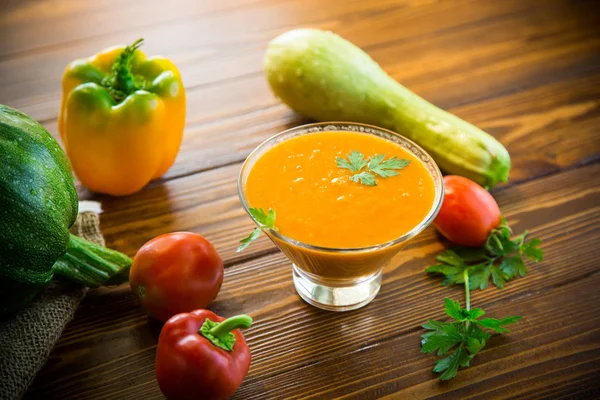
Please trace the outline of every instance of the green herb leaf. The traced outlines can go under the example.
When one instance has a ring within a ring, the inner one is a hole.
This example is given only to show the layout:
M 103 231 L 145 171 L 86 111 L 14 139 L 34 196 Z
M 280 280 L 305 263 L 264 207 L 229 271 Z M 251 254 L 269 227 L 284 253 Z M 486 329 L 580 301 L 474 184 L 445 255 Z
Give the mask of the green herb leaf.
M 454 378 L 457 374 L 459 366 L 467 367 L 469 364 L 472 357 L 468 355 L 465 351 L 462 346 L 459 347 L 448 357 L 438 360 L 434 368 L 434 372 L 444 372 L 440 377 L 441 380 L 448 380 Z
M 269 209 L 267 216 L 265 220 L 264 225 L 272 229 L 276 229 L 274 225 L 274 224 L 276 217 L 276 213 L 274 209 Z
M 491 336 L 491 335 L 484 331 L 476 325 L 477 324 L 472 323 L 467 330 L 466 336 L 469 337 L 474 338 L 480 341 L 487 341 Z
M 449 356 L 438 360 L 434 368 L 434 372 L 443 372 L 439 379 L 447 380 L 456 376 L 459 367 L 465 368 L 470 366 L 470 362 L 477 353 L 483 349 L 491 335 L 480 328 L 485 327 L 500 333 L 509 332 L 504 326 L 518 321 L 522 317 L 518 316 L 507 317 L 499 320 L 492 318 L 478 319 L 486 313 L 482 308 L 469 309 L 469 302 L 467 298 L 467 309 L 463 309 L 457 301 L 446 298 L 444 304 L 445 313 L 453 318 L 453 322 L 445 322 L 430 320 L 422 326 L 431 332 L 423 333 L 421 343 L 423 353 L 435 353 L 439 356 L 445 355 L 455 348 L 454 352 Z
M 459 302 L 448 298 L 447 297 L 444 301 L 444 309 L 446 314 L 452 318 L 456 320 L 460 320 L 461 318 L 461 308 Z
M 278 230 L 275 226 L 276 213 L 274 209 L 269 209 L 267 213 L 261 208 L 249 208 L 249 213 L 255 220 L 259 225 L 259 227 L 255 228 L 248 236 L 240 240 L 240 246 L 238 247 L 236 252 L 240 252 L 247 248 L 251 243 L 259 237 L 263 230 L 267 229 Z
M 358 183 L 359 182 L 365 185 L 370 186 L 376 186 L 376 182 L 375 177 L 374 175 L 368 172 L 361 172 L 363 173 L 356 174 L 350 177 L 350 180 Z
M 487 263 L 479 264 L 469 267 L 468 266 L 469 272 L 470 286 L 473 288 L 485 289 L 488 285 L 491 273 L 491 269 L 492 263 L 488 261 Z
M 479 308 L 474 308 L 469 311 L 468 310 L 470 320 L 474 320 L 484 315 L 485 313 L 485 311 L 483 309 Z
M 485 247 L 476 248 L 464 247 L 454 247 L 453 251 L 460 260 L 465 263 L 473 263 L 483 261 L 488 259 L 487 251 L 486 251 Z
M 462 336 L 458 331 L 454 324 L 445 324 L 441 331 L 434 332 L 431 334 L 426 334 L 422 336 L 422 342 L 421 340 L 422 347 L 421 351 L 425 353 L 431 353 L 437 351 L 440 356 L 448 353 L 451 349 L 462 341 Z
M 268 213 L 261 208 L 249 208 L 249 212 L 254 219 L 263 227 L 268 228 L 274 228 L 274 225 L 276 214 L 274 209 L 269 209 Z
M 464 268 L 449 265 L 445 264 L 438 264 L 428 267 L 426 270 L 427 273 L 436 273 L 445 275 L 446 279 L 443 281 L 443 285 L 448 286 L 455 284 L 462 283 L 462 272 Z
M 336 159 L 336 166 L 340 168 L 348 169 L 353 172 L 358 172 L 351 176 L 349 180 L 369 186 L 376 186 L 376 174 L 383 178 L 391 177 L 399 174 L 398 170 L 410 165 L 410 160 L 402 159 L 398 159 L 398 157 L 393 157 L 385 161 L 385 154 L 377 154 L 366 160 L 363 154 L 356 150 L 346 155 L 346 159 L 338 157 Z M 365 166 L 370 172 L 366 171 L 359 173 Z
M 364 155 L 356 150 L 346 155 L 348 160 L 341 158 L 336 158 L 336 164 L 338 167 L 348 169 L 354 172 L 358 172 L 359 171 L 366 166 L 368 162 L 364 159 Z
M 241 245 L 238 247 L 236 252 L 240 252 L 247 248 L 251 243 L 259 237 L 262 232 L 261 228 L 257 227 L 246 237 L 240 240 Z
M 511 317 L 506 317 L 500 320 L 500 323 L 502 326 L 515 323 L 521 319 L 522 319 L 522 316 L 509 316 Z
M 503 289 L 508 278 L 506 274 L 496 266 L 491 267 L 492 281 L 494 284 L 499 289 Z
M 428 322 L 421 326 L 423 327 L 423 328 L 435 331 L 441 331 L 443 328 L 447 323 L 445 323 L 433 320 L 428 320 Z
M 377 154 L 369 158 L 368 167 L 370 169 L 377 168 L 385 158 L 385 154 Z
M 503 326 L 511 324 L 516 322 L 522 318 L 521 316 L 510 316 L 512 317 L 507 317 L 501 320 L 496 319 L 492 318 L 487 318 L 477 321 L 476 320 L 476 324 L 487 328 L 499 333 L 506 333 L 510 331 Z
M 370 157 L 368 165 L 369 170 L 384 178 L 398 175 L 400 173 L 397 170 L 404 168 L 410 164 L 410 160 L 404 159 L 398 159 L 398 157 L 393 157 L 388 160 L 384 161 L 385 155 L 383 154 L 379 154 L 374 156 Z
M 543 260 L 543 250 L 537 247 L 542 242 L 536 238 L 524 244 L 521 248 L 521 252 L 528 258 L 535 261 L 535 262 L 539 262 Z
M 510 280 L 518 276 L 524 277 L 527 273 L 527 269 L 523 262 L 521 255 L 517 254 L 517 255 L 507 258 L 503 259 L 499 267 L 499 268 L 505 275 L 507 280 Z
M 485 339 L 478 339 L 473 337 L 469 337 L 467 340 L 467 348 L 468 352 L 472 355 L 474 355 L 480 351 L 485 345 L 486 344 Z
M 443 285 L 464 284 L 464 273 L 467 272 L 469 276 L 469 284 L 472 289 L 485 289 L 489 284 L 490 279 L 497 288 L 502 289 L 507 282 L 515 278 L 525 276 L 528 272 L 523 260 L 523 256 L 538 262 L 543 259 L 543 250 L 539 248 L 540 240 L 535 238 L 526 243 L 527 231 L 511 240 L 511 230 L 503 217 L 501 224 L 491 232 L 484 245 L 479 248 L 469 248 L 456 246 L 439 254 L 435 259 L 441 263 L 426 268 L 426 273 L 440 274 L 445 276 Z
M 462 266 L 463 264 L 463 259 L 459 256 L 458 256 L 456 252 L 451 249 L 449 249 L 436 256 L 436 259 L 441 262 L 454 266 Z

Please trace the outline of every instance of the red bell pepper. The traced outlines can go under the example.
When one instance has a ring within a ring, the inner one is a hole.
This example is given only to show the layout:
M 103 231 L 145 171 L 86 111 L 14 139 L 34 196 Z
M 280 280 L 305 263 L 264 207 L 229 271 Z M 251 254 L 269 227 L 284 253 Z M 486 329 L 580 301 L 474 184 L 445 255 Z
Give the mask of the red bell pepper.
M 170 400 L 185 400 L 189 399 L 218 400 L 229 398 L 238 388 L 247 374 L 251 360 L 251 354 L 243 335 L 238 328 L 250 328 L 253 319 L 247 315 L 240 315 L 227 319 L 220 317 L 208 310 L 197 310 L 190 313 L 177 314 L 167 321 L 160 334 L 156 358 L 156 377 L 162 393 Z

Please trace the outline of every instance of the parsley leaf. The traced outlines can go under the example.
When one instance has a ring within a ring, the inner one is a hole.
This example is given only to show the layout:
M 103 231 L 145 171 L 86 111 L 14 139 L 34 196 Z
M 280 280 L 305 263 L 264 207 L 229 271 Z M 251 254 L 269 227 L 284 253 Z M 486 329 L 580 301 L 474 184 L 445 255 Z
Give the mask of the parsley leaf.
M 510 331 L 503 326 L 506 325 L 511 324 L 516 322 L 522 318 L 521 316 L 511 316 L 500 320 L 492 318 L 486 318 L 476 322 L 477 325 L 485 327 L 489 329 L 493 330 L 498 333 L 506 333 Z
M 521 247 L 521 251 L 523 255 L 536 262 L 543 261 L 543 250 L 537 247 L 542 242 L 538 239 L 532 239 L 530 242 L 526 243 Z
M 508 280 L 512 279 L 518 276 L 522 277 L 526 275 L 527 269 L 524 264 L 522 257 L 520 255 L 516 255 L 511 257 L 503 259 L 501 263 L 499 268 L 505 275 Z
M 456 320 L 461 320 L 462 318 L 461 314 L 460 313 L 461 309 L 460 305 L 458 301 L 454 301 L 448 298 L 445 299 L 444 307 L 446 314 L 452 318 Z
M 274 223 L 276 214 L 274 209 L 270 209 L 267 213 L 261 208 L 250 208 L 249 211 L 250 215 L 261 225 L 268 227 L 272 227 Z
M 481 290 L 485 289 L 488 285 L 491 273 L 492 273 L 491 269 L 492 265 L 488 261 L 483 263 L 474 265 L 470 267 L 466 267 L 469 269 L 470 285 L 475 288 L 479 288 Z
M 467 272 L 469 276 L 469 284 L 473 288 L 485 289 L 489 284 L 490 279 L 497 288 L 502 289 L 508 281 L 518 277 L 524 277 L 528 271 L 523 257 L 539 262 L 543 260 L 543 250 L 538 247 L 541 242 L 538 238 L 526 242 L 528 232 L 524 233 L 511 239 L 512 231 L 503 217 L 501 224 L 491 232 L 483 246 L 478 248 L 469 248 L 456 246 L 441 253 L 435 258 L 439 263 L 426 268 L 427 273 L 444 275 L 443 284 L 447 286 L 457 284 L 464 284 L 464 273 Z
M 474 320 L 484 315 L 485 313 L 485 311 L 480 308 L 474 308 L 469 311 L 469 318 L 470 320 Z
M 240 252 L 247 248 L 251 243 L 259 237 L 263 230 L 268 229 L 277 230 L 274 224 L 275 223 L 276 213 L 274 209 L 269 209 L 267 213 L 261 208 L 251 208 L 248 210 L 250 214 L 259 225 L 259 226 L 252 231 L 248 236 L 240 240 L 240 246 L 238 247 L 236 252 Z
M 357 172 L 366 166 L 368 162 L 364 158 L 363 154 L 356 150 L 347 155 L 348 160 L 338 157 L 336 159 L 336 165 L 341 168 L 349 169 L 353 172 Z
M 462 337 L 455 326 L 452 324 L 445 324 L 441 330 L 423 338 L 421 351 L 425 353 L 431 353 L 437 351 L 440 356 L 448 353 L 451 349 L 462 341 Z
M 434 372 L 444 372 L 440 377 L 441 380 L 449 380 L 455 377 L 457 374 L 459 366 L 468 367 L 472 356 L 467 354 L 462 346 L 461 346 L 456 349 L 456 351 L 446 358 L 438 360 L 434 368 Z
M 457 253 L 452 250 L 446 250 L 446 251 L 442 253 L 437 256 L 436 257 L 437 260 L 453 266 L 460 266 L 464 263 L 462 259 Z
M 445 323 L 433 320 L 427 320 L 429 321 L 422 326 L 423 328 L 435 331 L 440 331 L 442 330 Z
M 395 176 L 399 174 L 398 170 L 410 165 L 410 160 L 395 157 L 385 160 L 385 154 L 377 154 L 366 160 L 363 154 L 356 150 L 346 155 L 346 159 L 338 157 L 336 159 L 336 167 L 347 169 L 357 173 L 349 177 L 351 181 L 363 184 L 369 186 L 376 186 L 376 179 L 375 174 L 383 178 Z M 359 172 L 366 167 L 369 171 Z
M 464 368 L 469 367 L 474 356 L 485 347 L 487 340 L 492 336 L 480 328 L 487 328 L 499 333 L 509 332 L 504 326 L 518 321 L 522 317 L 518 316 L 507 317 L 499 320 L 492 318 L 478 319 L 486 313 L 480 308 L 470 309 L 470 301 L 468 297 L 466 309 L 461 308 L 459 302 L 446 298 L 444 304 L 445 312 L 454 320 L 450 322 L 443 322 L 430 320 L 422 327 L 430 331 L 425 333 L 421 336 L 421 352 L 426 353 L 435 353 L 439 356 L 443 356 L 454 350 L 449 356 L 436 361 L 434 372 L 443 373 L 439 379 L 448 380 L 455 377 L 460 367 Z
M 384 178 L 395 176 L 400 173 L 396 170 L 404 168 L 410 164 L 410 160 L 404 159 L 398 159 L 398 157 L 393 157 L 388 160 L 384 161 L 385 155 L 383 154 L 379 154 L 369 158 L 368 169 L 371 171 Z
M 481 342 L 485 343 L 491 336 L 491 335 L 484 331 L 475 324 L 470 324 L 469 328 L 467 330 L 467 336 L 471 338 L 474 338 Z
M 494 266 L 491 268 L 492 280 L 493 284 L 499 289 L 503 289 L 505 285 L 505 283 L 508 277 L 507 276 L 500 268 Z
M 375 177 L 374 175 L 368 172 L 361 172 L 361 173 L 350 176 L 350 180 L 358 183 L 359 182 L 365 185 L 370 186 L 376 186 L 376 182 Z
M 262 232 L 262 229 L 257 227 L 246 237 L 240 240 L 241 245 L 238 248 L 236 252 L 240 252 L 247 248 L 251 243 L 259 237 Z
M 486 259 L 487 255 L 486 249 L 484 247 L 476 248 L 460 247 L 456 247 L 458 248 L 454 248 L 454 252 L 461 260 L 461 261 L 469 263 L 470 262 L 477 262 Z
M 479 352 L 485 345 L 486 344 L 485 339 L 478 339 L 473 337 L 469 337 L 467 340 L 467 348 L 468 352 L 474 355 L 475 354 Z

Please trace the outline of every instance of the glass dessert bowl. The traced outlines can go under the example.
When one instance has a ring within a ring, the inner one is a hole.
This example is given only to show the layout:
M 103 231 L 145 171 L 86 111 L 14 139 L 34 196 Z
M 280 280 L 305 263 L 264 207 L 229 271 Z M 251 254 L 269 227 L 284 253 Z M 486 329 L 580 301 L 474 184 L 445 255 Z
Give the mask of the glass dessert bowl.
M 335 311 L 346 311 L 363 307 L 374 299 L 381 287 L 383 267 L 414 237 L 430 225 L 438 212 L 443 200 L 443 182 L 441 173 L 432 158 L 415 143 L 391 131 L 359 123 L 316 123 L 289 129 L 266 140 L 251 153 L 243 165 L 238 180 L 238 192 L 242 205 L 254 221 L 292 262 L 293 282 L 298 293 L 307 303 L 323 309 Z M 274 209 L 276 213 L 275 228 L 267 228 L 251 214 L 250 208 Z

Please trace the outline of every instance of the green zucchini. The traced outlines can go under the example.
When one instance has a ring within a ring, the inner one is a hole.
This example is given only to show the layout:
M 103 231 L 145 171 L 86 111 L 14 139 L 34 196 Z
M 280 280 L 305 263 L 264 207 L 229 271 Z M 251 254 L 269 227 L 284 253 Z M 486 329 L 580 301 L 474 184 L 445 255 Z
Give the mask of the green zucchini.
M 9 107 L 0 104 L 0 317 L 18 310 L 30 301 L 56 277 L 92 287 L 126 281 L 131 259 L 125 255 L 89 242 L 70 234 L 69 229 L 74 223 L 78 212 L 78 198 L 74 185 L 74 180 L 68 159 L 54 138 L 38 123 L 26 115 Z
M 419 144 L 432 156 L 443 171 L 467 177 L 486 187 L 492 187 L 498 183 L 507 181 L 510 168 L 510 156 L 504 146 L 491 136 L 475 126 L 433 105 L 404 87 L 383 71 L 373 59 L 359 48 L 332 32 L 313 29 L 297 29 L 282 34 L 269 43 L 264 62 L 266 77 L 274 94 L 295 111 L 320 121 L 345 121 L 366 123 L 383 127 L 398 132 Z

